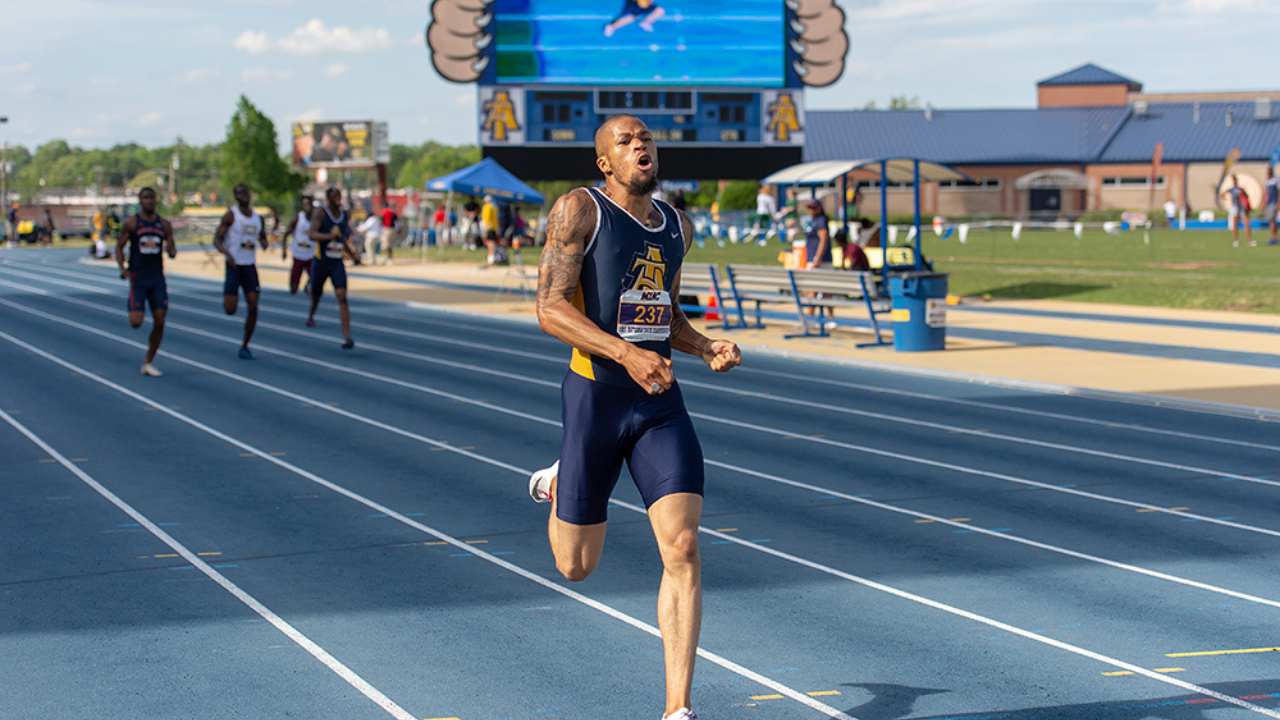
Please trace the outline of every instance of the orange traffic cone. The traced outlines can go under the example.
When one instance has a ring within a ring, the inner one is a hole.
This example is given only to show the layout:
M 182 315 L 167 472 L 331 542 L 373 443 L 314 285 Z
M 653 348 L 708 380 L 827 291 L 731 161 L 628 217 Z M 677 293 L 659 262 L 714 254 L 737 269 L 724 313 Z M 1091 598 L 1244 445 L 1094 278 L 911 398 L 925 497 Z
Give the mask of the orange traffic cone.
M 709 294 L 708 304 L 704 319 L 708 321 L 718 321 L 722 320 L 720 312 L 717 298 L 713 290 Z

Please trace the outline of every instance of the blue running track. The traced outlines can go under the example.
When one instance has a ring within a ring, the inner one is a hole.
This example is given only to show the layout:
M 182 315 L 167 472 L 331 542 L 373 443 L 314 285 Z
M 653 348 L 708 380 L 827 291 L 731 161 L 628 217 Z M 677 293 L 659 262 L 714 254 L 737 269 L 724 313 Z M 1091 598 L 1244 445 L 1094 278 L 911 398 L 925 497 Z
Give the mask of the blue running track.
M 615 497 L 603 565 L 588 581 L 572 584 L 556 574 L 545 537 L 546 509 L 526 497 L 527 474 L 553 461 L 560 439 L 558 386 L 569 352 L 528 322 L 352 298 L 354 350 L 342 351 L 332 297 L 324 299 L 317 329 L 304 328 L 305 298 L 265 287 L 252 362 L 236 358 L 243 318 L 223 315 L 218 283 L 170 276 L 171 311 L 155 379 L 139 374 L 149 323 L 133 331 L 125 319 L 125 285 L 110 266 L 79 264 L 79 252 L 0 251 L 0 662 L 0 718 L 203 718 L 543 720 L 658 720 L 662 711 L 662 656 L 654 609 L 661 565 L 636 493 L 625 476 Z M 1107 720 L 1230 720 L 1280 716 L 1280 433 L 1263 421 L 755 355 L 747 347 L 742 369 L 719 376 L 687 357 L 675 363 L 709 463 L 703 536 L 705 612 L 695 690 L 696 710 L 706 720 L 914 719 Z

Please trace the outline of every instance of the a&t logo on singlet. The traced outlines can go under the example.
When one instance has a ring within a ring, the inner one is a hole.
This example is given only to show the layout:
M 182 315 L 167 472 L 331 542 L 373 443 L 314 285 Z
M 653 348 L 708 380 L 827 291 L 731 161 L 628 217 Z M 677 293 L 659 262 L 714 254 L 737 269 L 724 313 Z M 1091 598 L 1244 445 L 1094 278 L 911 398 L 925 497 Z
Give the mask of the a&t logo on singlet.
M 767 128 L 773 133 L 775 141 L 788 141 L 790 133 L 800 131 L 796 108 L 792 96 L 788 92 L 778 95 L 776 102 L 769 104 L 768 109 L 770 118 Z
M 514 106 L 507 91 L 494 91 L 493 99 L 484 103 L 486 118 L 482 127 L 486 131 L 490 132 L 492 141 L 506 141 L 508 132 L 521 129 L 515 117 Z
M 662 248 L 657 245 L 646 243 L 645 257 L 636 256 L 630 271 L 636 277 L 630 289 L 639 290 L 664 290 L 665 263 Z

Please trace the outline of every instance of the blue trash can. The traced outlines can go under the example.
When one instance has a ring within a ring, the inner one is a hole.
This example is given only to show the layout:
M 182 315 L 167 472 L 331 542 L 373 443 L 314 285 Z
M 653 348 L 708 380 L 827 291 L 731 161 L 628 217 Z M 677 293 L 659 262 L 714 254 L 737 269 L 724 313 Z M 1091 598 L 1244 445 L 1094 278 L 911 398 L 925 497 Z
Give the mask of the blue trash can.
M 948 274 L 927 271 L 909 271 L 891 274 L 889 278 L 889 289 L 892 300 L 892 311 L 894 346 L 896 351 L 907 352 L 945 350 L 946 321 L 946 299 L 948 287 Z

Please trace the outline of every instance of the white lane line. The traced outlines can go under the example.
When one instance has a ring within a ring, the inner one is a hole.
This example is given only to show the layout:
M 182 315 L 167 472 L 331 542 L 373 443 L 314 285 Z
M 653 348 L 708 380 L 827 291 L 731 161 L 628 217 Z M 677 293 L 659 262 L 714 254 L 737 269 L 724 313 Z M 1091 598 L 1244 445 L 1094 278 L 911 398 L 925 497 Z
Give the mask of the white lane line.
M 1144 510 L 1153 513 L 1161 513 L 1265 535 L 1280 537 L 1280 531 L 1153 505 L 1036 481 L 1018 477 L 945 462 L 916 457 L 876 448 L 770 428 L 755 424 L 705 414 L 689 413 L 699 419 L 781 437 L 793 438 L 809 442 L 888 458 L 966 474 L 994 479 L 1017 484 Z
M 959 608 L 848 573 L 793 555 L 707 528 L 699 527 L 702 533 L 757 551 L 903 599 L 1011 633 L 1020 637 L 1144 676 L 1192 692 L 1210 697 L 1274 718 L 1280 718 L 1280 712 L 1270 710 L 1230 695 L 1225 694 L 1077 646 L 1026 630 Z M 638 513 L 645 513 L 643 508 L 618 501 L 617 504 Z
M 398 720 L 416 720 L 416 716 L 405 710 L 279 616 L 212 567 L 184 545 L 180 543 L 150 520 L 82 470 L 34 433 L 4 412 L 0 412 L 0 418 L 26 437 L 79 479 L 134 520 L 188 562 L 322 663 L 346 682 Z M 27 345 L 28 350 L 43 355 L 46 354 Z M 1 332 L 12 343 L 15 339 Z
M 654 637 L 661 638 L 659 629 L 590 597 L 564 587 L 395 511 L 385 506 L 230 436 L 142 395 L 96 375 L 0 330 L 0 337 L 65 368 L 134 399 L 212 436 L 352 500 L 533 582 L 625 623 Z M 853 720 L 857 719 L 800 692 L 714 653 L 699 647 L 697 651 L 698 656 L 837 720 Z M 314 400 L 278 390 L 282 394 L 314 404 L 318 408 L 355 418 L 379 428 L 401 434 L 516 473 L 526 478 L 532 471 L 490 458 L 442 444 L 434 440 L 403 431 L 375 420 L 354 415 Z M 192 360 L 171 356 L 175 360 L 234 379 L 233 375 Z M 255 381 L 250 383 L 270 390 L 274 389 Z M 129 344 L 142 346 L 131 341 L 123 341 Z
M 787 479 L 708 459 L 707 464 L 791 486 L 829 495 L 833 495 L 866 505 L 962 528 L 992 537 L 1019 543 L 1185 585 L 1266 605 L 1277 606 L 1276 601 L 1185 578 L 1126 564 L 1020 537 L 1010 533 L 1000 533 L 965 524 L 956 523 L 946 518 L 879 503 L 831 489 Z M 373 380 L 386 382 L 410 389 L 442 395 L 456 401 L 471 404 L 541 424 L 560 426 L 558 421 L 542 418 L 491 404 L 368 373 L 321 361 L 305 358 L 267 346 L 259 346 L 263 351 L 284 356 L 336 370 L 355 373 Z M 450 446 L 443 442 L 421 437 L 352 413 L 322 405 L 318 401 L 306 400 L 323 408 L 380 428 L 487 462 L 486 458 Z M 14 306 L 113 340 L 141 348 L 142 344 L 99 330 L 37 311 Z M 176 324 L 170 326 L 227 343 L 237 344 L 239 340 Z M 237 375 L 214 369 L 210 371 L 276 393 L 287 392 Z M 209 367 L 166 352 L 165 356 L 204 368 Z M 1260 532 L 1269 532 L 1264 529 L 1244 526 Z M 1 298 L 0 304 L 9 304 Z M 294 399 L 301 397 L 289 394 Z
M 843 499 L 863 505 L 961 529 L 993 538 L 1012 542 L 1138 574 L 1264 605 L 1280 608 L 1280 601 L 1270 599 L 1166 573 L 1025 538 L 1011 533 L 994 531 L 971 524 L 879 502 L 831 489 L 708 459 L 706 464 L 722 468 L 733 472 L 756 477 L 789 486 Z
M 1196 474 L 1280 487 L 1280 481 L 1183 464 L 1174 463 L 1069 445 L 981 430 L 974 430 L 946 424 L 854 409 L 849 407 L 817 402 L 746 390 L 730 390 L 720 386 L 693 381 L 682 383 L 683 385 L 748 397 L 877 420 L 942 431 L 947 433 L 1008 442 L 1138 464 L 1182 471 Z
M 946 432 L 1043 447 L 1115 460 L 1280 487 L 1280 481 L 1127 455 L 985 431 L 975 430 L 899 416 L 856 410 L 848 407 L 812 402 L 784 396 L 743 390 L 692 380 L 681 380 L 683 385 L 716 392 L 755 397 L 759 399 L 934 429 Z M 1176 437 L 1280 452 L 1279 446 L 1137 426 L 1125 425 L 1067 415 L 1020 409 L 899 390 L 893 390 L 846 382 L 809 378 L 830 385 L 936 401 L 1039 416 Z M 429 341 L 477 349 L 547 362 L 561 362 L 561 358 L 553 358 L 544 353 L 530 353 L 452 338 L 365 323 L 355 322 L 353 327 Z M 793 377 L 745 367 L 746 371 L 794 380 Z M 273 308 L 263 308 L 268 312 L 283 313 Z M 271 325 L 272 329 L 291 330 Z
M 925 393 L 830 379 L 809 375 L 793 375 L 749 367 L 741 368 L 745 374 L 753 374 L 802 383 L 818 383 L 830 386 L 867 392 L 991 410 L 1034 417 L 1065 421 L 1114 429 L 1255 449 L 1280 452 L 1280 446 L 1229 438 L 1117 422 L 1062 413 L 1058 413 L 958 398 L 953 398 Z
M 716 423 L 739 427 L 743 429 L 866 453 L 914 464 L 919 464 L 1012 483 L 1138 509 L 1154 514 L 1164 514 L 1280 538 L 1280 531 L 1243 524 L 1233 521 L 1100 494 L 979 469 L 830 439 L 810 437 L 806 434 L 780 430 L 702 413 L 690 412 L 691 417 Z M 385 352 L 423 362 L 434 363 L 547 387 L 558 387 L 558 383 L 553 383 L 524 376 L 431 357 L 425 354 L 400 351 L 367 343 L 366 349 Z M 271 328 L 284 332 L 312 337 L 311 333 L 261 322 L 258 326 Z M 95 304 L 68 298 L 58 298 L 68 302 L 79 304 L 104 312 L 111 312 Z M 0 299 L 0 302 L 32 314 L 43 314 L 39 311 Z M 495 347 L 473 344 L 487 352 L 495 352 Z M 58 297 L 41 289 L 22 286 L 26 289 Z M 70 322 L 52 315 L 43 315 L 59 322 Z M 212 317 L 223 317 L 204 311 L 193 311 Z M 167 325 L 180 329 L 190 329 L 175 323 Z M 174 357 L 164 350 L 160 352 L 167 357 Z M 731 395 L 738 391 L 727 390 Z
M 822 572 L 877 590 L 948 613 L 994 627 L 1031 640 L 1141 675 L 1187 690 L 1198 693 L 1272 717 L 1280 718 L 1280 713 L 1275 713 L 1252 703 L 1155 672 L 1136 665 L 1029 631 L 980 615 L 851 574 L 802 558 L 768 548 L 760 544 L 742 540 L 704 527 L 699 527 L 701 532 Z M 311 479 L 350 498 L 355 499 L 385 514 L 413 527 L 420 529 L 448 542 L 449 537 L 442 534 L 354 493 L 315 476 L 236 440 L 229 438 L 211 430 L 206 430 L 236 445 Z M 576 599 L 577 594 L 567 589 L 526 572 L 509 563 L 493 558 L 491 561 L 529 578 Z M 166 412 L 171 415 L 201 429 L 205 429 L 203 425 L 181 414 L 149 401 L 121 387 L 122 391 Z M 319 408 L 358 419 L 363 422 L 393 430 L 384 424 L 324 405 L 316 404 Z M 627 618 L 626 622 L 660 637 L 655 629 L 623 614 L 619 619 Z M 644 515 L 645 510 L 621 501 L 611 500 L 612 504 Z M 479 556 L 492 557 L 470 546 L 464 546 L 460 541 L 452 540 L 453 544 Z M 73 366 L 17 340 L 22 345 L 59 363 L 74 369 Z M 699 655 L 725 667 L 730 667 L 720 662 L 723 658 L 708 654 L 699 649 Z M 779 690 L 780 693 L 807 704 L 812 699 L 802 695 L 795 696 Z M 106 384 L 115 385 L 77 368 L 76 371 L 94 380 Z M 199 367 L 204 365 L 195 361 L 175 357 L 173 358 Z M 246 380 L 228 373 L 222 373 L 227 377 L 242 381 Z M 526 476 L 528 471 L 507 466 Z M 613 616 L 613 613 L 602 609 L 601 611 Z M 492 464 L 503 464 L 496 461 L 488 460 Z M 0 335 L 15 341 L 4 333 Z M 293 395 L 282 391 L 276 391 L 282 394 Z M 105 336 L 111 335 L 97 331 Z

